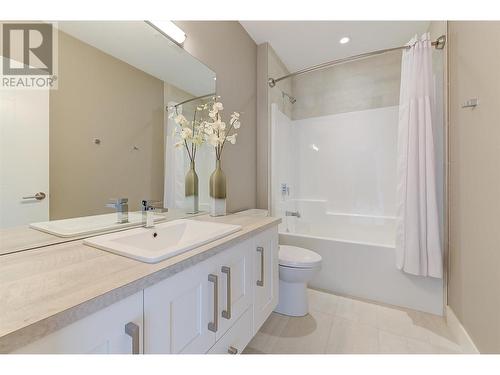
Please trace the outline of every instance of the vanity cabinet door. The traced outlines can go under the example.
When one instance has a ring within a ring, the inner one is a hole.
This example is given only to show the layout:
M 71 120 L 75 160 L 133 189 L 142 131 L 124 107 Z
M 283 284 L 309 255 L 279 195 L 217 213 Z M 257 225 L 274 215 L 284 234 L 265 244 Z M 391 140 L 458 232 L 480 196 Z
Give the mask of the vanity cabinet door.
M 14 352 L 21 354 L 138 354 L 143 352 L 143 295 L 141 291 L 92 314 L 21 348 Z
M 221 253 L 215 257 L 217 263 L 219 276 L 219 326 L 216 335 L 217 340 L 224 335 L 227 330 L 239 319 L 252 303 L 253 292 L 252 285 L 252 248 L 253 240 L 246 240 Z
M 256 236 L 254 240 L 253 256 L 254 258 L 253 284 L 254 292 L 254 333 L 255 335 L 262 325 L 277 305 L 278 301 L 279 275 L 279 267 L 278 252 L 279 252 L 277 228 L 271 228 Z
M 216 337 L 215 329 L 217 325 L 214 314 L 214 302 L 218 298 L 217 283 L 220 284 L 220 277 L 213 262 L 209 261 L 191 267 L 144 290 L 145 342 L 145 353 L 156 353 L 167 354 L 190 353 L 195 354 L 206 353 L 211 346 L 215 343 Z

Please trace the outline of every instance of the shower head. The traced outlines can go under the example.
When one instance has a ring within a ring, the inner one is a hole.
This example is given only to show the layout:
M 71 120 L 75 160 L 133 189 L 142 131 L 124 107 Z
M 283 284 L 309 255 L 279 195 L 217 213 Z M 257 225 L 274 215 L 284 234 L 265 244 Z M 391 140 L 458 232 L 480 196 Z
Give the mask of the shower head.
M 287 93 L 283 91 L 282 90 L 282 95 L 283 99 L 287 98 L 291 104 L 293 104 L 297 101 L 296 98 L 293 97 Z

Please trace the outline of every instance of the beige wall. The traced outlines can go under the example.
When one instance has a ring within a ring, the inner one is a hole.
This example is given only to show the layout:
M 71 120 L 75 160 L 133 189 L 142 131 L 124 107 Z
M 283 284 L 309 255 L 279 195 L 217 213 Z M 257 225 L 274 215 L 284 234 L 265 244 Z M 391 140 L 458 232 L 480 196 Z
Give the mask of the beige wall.
M 221 96 L 227 117 L 232 111 L 240 111 L 242 115 L 242 125 L 238 132 L 237 145 L 230 145 L 224 150 L 222 166 L 227 178 L 227 212 L 233 212 L 247 208 L 252 208 L 256 206 L 256 166 L 257 162 L 256 149 L 257 124 L 256 109 L 256 82 L 257 46 L 239 23 L 235 21 L 176 21 L 176 24 L 184 30 L 187 36 L 184 46 L 186 50 L 216 72 L 217 78 L 217 94 Z
M 400 78 L 401 74 L 401 52 L 397 51 L 343 64 L 299 76 L 293 77 L 293 93 L 297 100 L 293 107 L 293 119 L 300 119 L 384 107 L 398 105 L 399 101 Z
M 500 22 L 449 22 L 449 29 L 449 156 L 449 248 L 450 254 L 448 300 L 449 304 L 481 352 L 500 353 L 500 294 L 498 290 L 500 283 L 500 236 L 499 223 L 500 201 L 500 170 L 499 166 L 500 150 L 500 72 L 498 65 L 500 58 Z M 475 109 L 463 109 L 460 104 L 471 98 L 479 98 L 481 104 Z
M 140 200 L 146 198 L 161 200 L 163 196 L 163 115 L 163 82 L 68 35 L 59 32 L 59 88 L 50 92 L 50 218 L 55 219 L 111 212 L 103 206 L 111 197 L 128 197 L 130 210 L 139 208 Z M 100 145 L 93 144 L 94 137 L 102 140 Z M 134 152 L 133 146 L 140 148 Z

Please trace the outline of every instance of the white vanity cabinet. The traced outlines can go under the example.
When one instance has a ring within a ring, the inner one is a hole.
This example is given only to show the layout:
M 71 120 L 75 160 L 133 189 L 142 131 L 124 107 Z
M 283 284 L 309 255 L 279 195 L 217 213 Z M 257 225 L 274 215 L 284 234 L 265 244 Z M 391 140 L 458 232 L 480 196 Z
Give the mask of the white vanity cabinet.
M 265 231 L 254 237 L 254 248 L 253 252 L 254 262 L 253 282 L 254 288 L 254 301 L 253 305 L 254 317 L 254 321 L 253 334 L 255 335 L 265 321 L 276 307 L 278 302 L 279 284 L 279 256 L 278 233 L 276 227 Z
M 278 302 L 279 272 L 278 254 L 279 250 L 278 243 L 278 235 L 277 228 L 274 227 L 259 234 L 247 241 L 245 247 L 248 245 L 250 249 L 249 259 L 251 264 L 251 274 L 246 279 L 250 284 L 250 290 L 252 294 L 252 299 L 250 304 L 240 304 L 248 307 L 242 314 L 238 313 L 244 309 L 240 308 L 229 323 L 230 327 L 224 334 L 209 351 L 210 354 L 240 354 L 275 308 Z
M 214 300 L 218 295 L 217 286 L 220 280 L 215 265 L 209 260 L 187 269 L 144 290 L 145 340 L 144 339 L 145 353 L 152 354 L 204 353 L 216 342 L 216 322 L 214 318 Z
M 240 353 L 267 319 L 278 303 L 278 235 L 277 228 L 271 228 L 235 245 L 208 259 L 178 274 L 144 290 L 145 353 Z
M 193 354 L 212 353 L 238 354 L 242 351 L 277 305 L 278 291 L 278 232 L 276 226 L 236 243 L 203 261 L 195 264 L 137 293 L 42 338 L 18 350 L 18 353 L 150 353 L 172 354 L 189 353 Z
M 143 353 L 143 295 L 141 291 L 92 314 L 21 348 L 13 352 L 20 354 L 136 354 Z
M 206 353 L 225 333 L 252 304 L 253 291 L 251 284 L 252 276 L 251 239 L 237 244 L 230 248 L 192 267 L 158 283 L 144 290 L 145 336 L 145 353 Z

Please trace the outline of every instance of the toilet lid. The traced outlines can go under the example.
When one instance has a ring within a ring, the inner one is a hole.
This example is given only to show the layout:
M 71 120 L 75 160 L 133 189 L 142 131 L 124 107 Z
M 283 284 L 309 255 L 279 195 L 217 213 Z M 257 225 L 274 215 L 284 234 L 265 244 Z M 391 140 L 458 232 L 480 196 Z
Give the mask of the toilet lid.
M 319 265 L 322 259 L 320 255 L 312 251 L 307 249 L 294 246 L 284 245 L 280 245 L 279 254 L 279 265 L 297 268 L 312 268 Z

